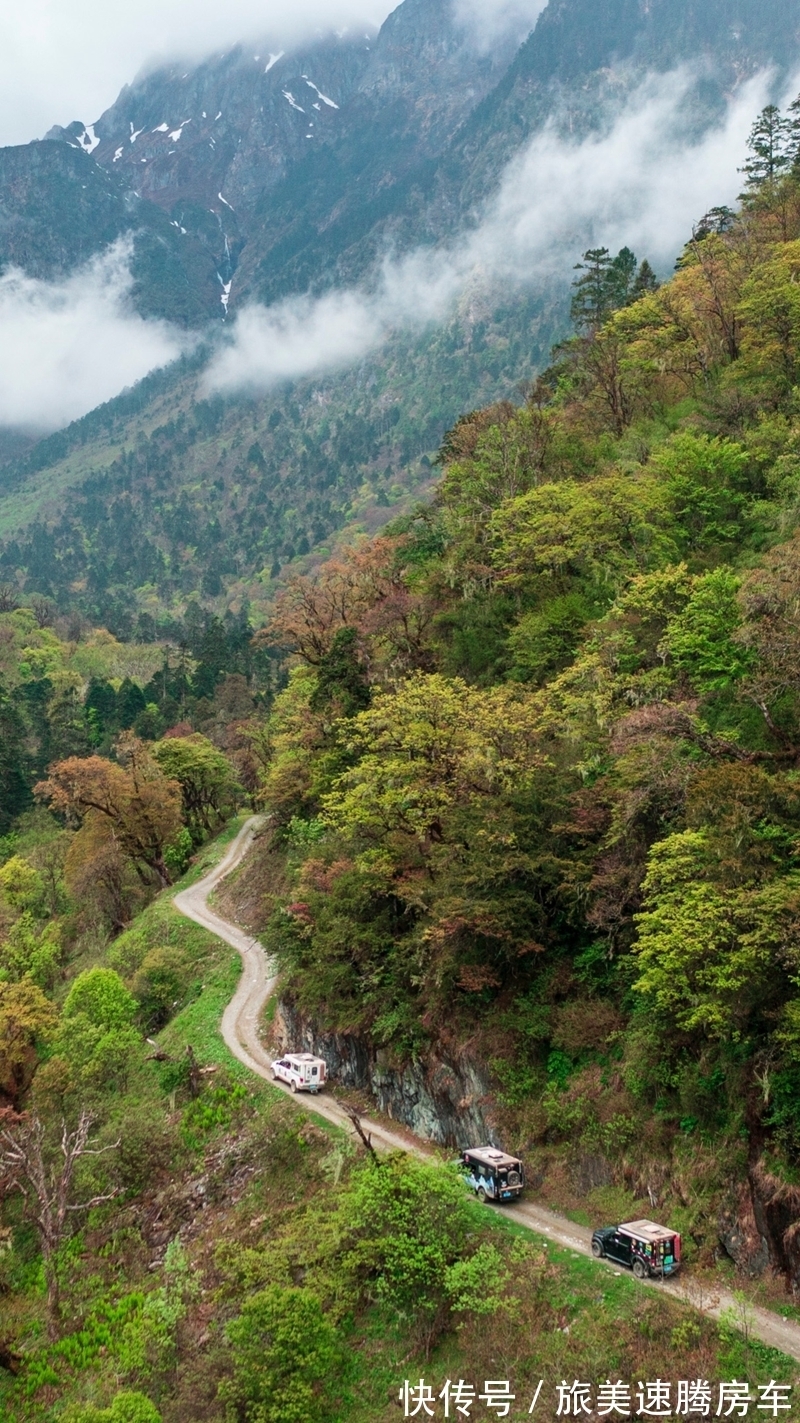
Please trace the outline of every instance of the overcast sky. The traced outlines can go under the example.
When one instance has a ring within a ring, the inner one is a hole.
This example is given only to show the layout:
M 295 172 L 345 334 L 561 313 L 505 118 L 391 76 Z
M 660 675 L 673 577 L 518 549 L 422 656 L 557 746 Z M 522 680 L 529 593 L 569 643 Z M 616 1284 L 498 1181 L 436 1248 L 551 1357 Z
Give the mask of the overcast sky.
M 94 122 L 142 67 L 160 58 L 201 58 L 215 50 L 229 48 L 240 40 L 273 38 L 282 45 L 315 31 L 380 23 L 394 9 L 398 0 L 224 0 L 127 0 L 0 0 L 0 145 L 17 144 L 42 136 L 53 123 Z M 458 14 L 473 25 L 485 44 L 491 44 L 499 28 L 510 28 L 522 36 L 531 27 L 545 0 L 452 0 Z

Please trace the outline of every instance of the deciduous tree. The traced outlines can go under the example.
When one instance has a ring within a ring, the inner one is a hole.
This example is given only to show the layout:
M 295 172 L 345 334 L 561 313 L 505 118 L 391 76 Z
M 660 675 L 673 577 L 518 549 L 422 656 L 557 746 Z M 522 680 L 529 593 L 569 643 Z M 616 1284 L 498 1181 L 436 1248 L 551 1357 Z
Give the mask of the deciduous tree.
M 53 1040 L 58 1026 L 58 1013 L 56 1008 L 29 976 L 15 983 L 0 982 L 0 1091 L 14 1107 L 21 1107 L 24 1095 L 32 1080 L 38 1064 L 40 1049 Z
M 198 841 L 219 825 L 231 812 L 235 804 L 237 793 L 241 791 L 230 763 L 225 755 L 204 736 L 196 733 L 186 737 L 170 736 L 152 746 L 152 755 L 165 776 L 180 786 L 184 820 Z
M 178 782 L 165 776 L 144 745 L 134 736 L 121 737 L 118 747 L 119 764 L 98 756 L 69 758 L 52 766 L 49 777 L 35 788 L 38 797 L 49 801 L 53 808 L 109 840 L 113 840 L 129 858 L 145 883 L 154 873 L 163 886 L 171 883 L 170 875 L 164 860 L 164 848 L 181 827 L 181 790 Z
M 372 707 L 341 726 L 348 753 L 357 758 L 355 766 L 341 775 L 333 792 L 324 799 L 326 819 L 341 830 L 376 841 L 396 832 L 413 837 L 423 849 L 445 835 L 443 820 L 450 808 L 525 782 L 543 758 L 537 742 L 537 716 L 527 696 L 516 688 L 501 687 L 486 691 L 470 688 L 462 680 L 416 673 L 392 692 L 378 693 Z

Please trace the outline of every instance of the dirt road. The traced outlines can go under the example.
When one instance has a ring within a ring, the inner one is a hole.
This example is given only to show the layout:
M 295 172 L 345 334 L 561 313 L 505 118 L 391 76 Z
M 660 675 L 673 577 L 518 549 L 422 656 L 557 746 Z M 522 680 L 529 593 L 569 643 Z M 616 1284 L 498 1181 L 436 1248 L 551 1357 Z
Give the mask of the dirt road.
M 179 912 L 211 931 L 238 951 L 242 959 L 243 970 L 237 989 L 225 1010 L 221 1026 L 222 1035 L 232 1054 L 255 1074 L 272 1082 L 271 1058 L 260 1043 L 259 1028 L 262 1012 L 277 983 L 272 965 L 260 943 L 214 912 L 208 905 L 208 896 L 245 856 L 264 818 L 255 816 L 247 821 L 218 865 L 208 875 L 173 898 Z M 591 1231 L 535 1204 L 522 1202 L 503 1208 L 504 1213 L 549 1240 L 583 1255 L 590 1254 Z M 708 1289 L 686 1275 L 665 1283 L 643 1282 L 643 1287 L 658 1288 L 718 1319 L 724 1310 L 738 1309 L 733 1295 L 723 1289 Z M 750 1331 L 765 1343 L 800 1361 L 800 1326 L 766 1310 L 753 1306 L 750 1311 Z M 344 1108 L 331 1096 L 294 1095 L 283 1084 L 275 1083 L 298 1106 L 350 1131 L 352 1127 Z M 377 1147 L 412 1151 L 423 1157 L 432 1155 L 432 1146 L 405 1133 L 391 1131 L 382 1124 L 364 1119 L 363 1124 Z M 614 1268 L 608 1261 L 598 1268 Z

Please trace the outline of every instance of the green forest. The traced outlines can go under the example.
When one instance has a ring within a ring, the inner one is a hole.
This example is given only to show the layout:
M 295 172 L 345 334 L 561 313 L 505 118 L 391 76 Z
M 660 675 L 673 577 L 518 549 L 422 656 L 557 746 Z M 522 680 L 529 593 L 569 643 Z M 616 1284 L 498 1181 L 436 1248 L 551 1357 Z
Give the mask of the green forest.
M 696 224 L 670 278 L 659 284 L 646 258 L 593 247 L 575 267 L 571 334 L 521 395 L 464 414 L 443 438 L 434 496 L 305 574 L 285 580 L 260 626 L 247 608 L 221 617 L 192 596 L 170 624 L 130 627 L 126 642 L 53 594 L 0 589 L 0 1412 L 16 1423 L 325 1423 L 396 1418 L 402 1378 L 514 1377 L 521 1419 L 541 1377 L 648 1378 L 679 1360 L 682 1377 L 785 1377 L 791 1363 L 753 1340 L 745 1315 L 717 1323 L 510 1226 L 466 1199 L 456 1174 L 399 1154 L 379 1162 L 251 1077 L 223 1048 L 217 1024 L 240 971 L 234 953 L 174 911 L 170 895 L 214 864 L 250 807 L 265 812 L 267 824 L 230 895 L 279 965 L 282 998 L 319 1031 L 360 1038 L 392 1065 L 466 1055 L 488 1073 L 502 1144 L 527 1160 L 532 1194 L 589 1225 L 654 1213 L 682 1232 L 688 1269 L 737 1286 L 756 1273 L 747 1247 L 724 1247 L 723 1221 L 757 1220 L 777 1283 L 771 1301 L 789 1318 L 800 1279 L 800 384 L 800 114 L 767 108 L 753 127 L 739 208 L 713 208 Z

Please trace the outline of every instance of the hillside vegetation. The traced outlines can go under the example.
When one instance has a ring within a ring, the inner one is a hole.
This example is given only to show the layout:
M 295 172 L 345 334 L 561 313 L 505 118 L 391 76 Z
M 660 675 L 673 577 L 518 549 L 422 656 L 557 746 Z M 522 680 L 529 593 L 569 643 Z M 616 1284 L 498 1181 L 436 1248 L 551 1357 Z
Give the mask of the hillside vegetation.
M 661 1196 L 701 1251 L 716 1248 L 722 1197 L 749 1172 L 767 1214 L 776 1208 L 773 1260 L 794 1281 L 799 1262 L 774 1203 L 790 1203 L 800 1142 L 800 1001 L 797 988 L 799 663 L 797 654 L 800 322 L 800 185 L 791 164 L 795 130 L 769 109 L 754 130 L 741 211 L 714 210 L 698 226 L 671 280 L 658 288 L 630 254 L 587 253 L 572 307 L 577 329 L 520 408 L 501 403 L 462 418 L 441 447 L 442 477 L 433 504 L 284 592 L 262 640 L 293 651 L 296 666 L 268 721 L 273 755 L 260 791 L 290 849 L 293 887 L 265 924 L 267 941 L 282 963 L 286 991 L 321 1029 L 363 1034 L 397 1058 L 465 1047 L 493 1067 L 510 1146 L 576 1147 L 605 1156 L 636 1190 Z

